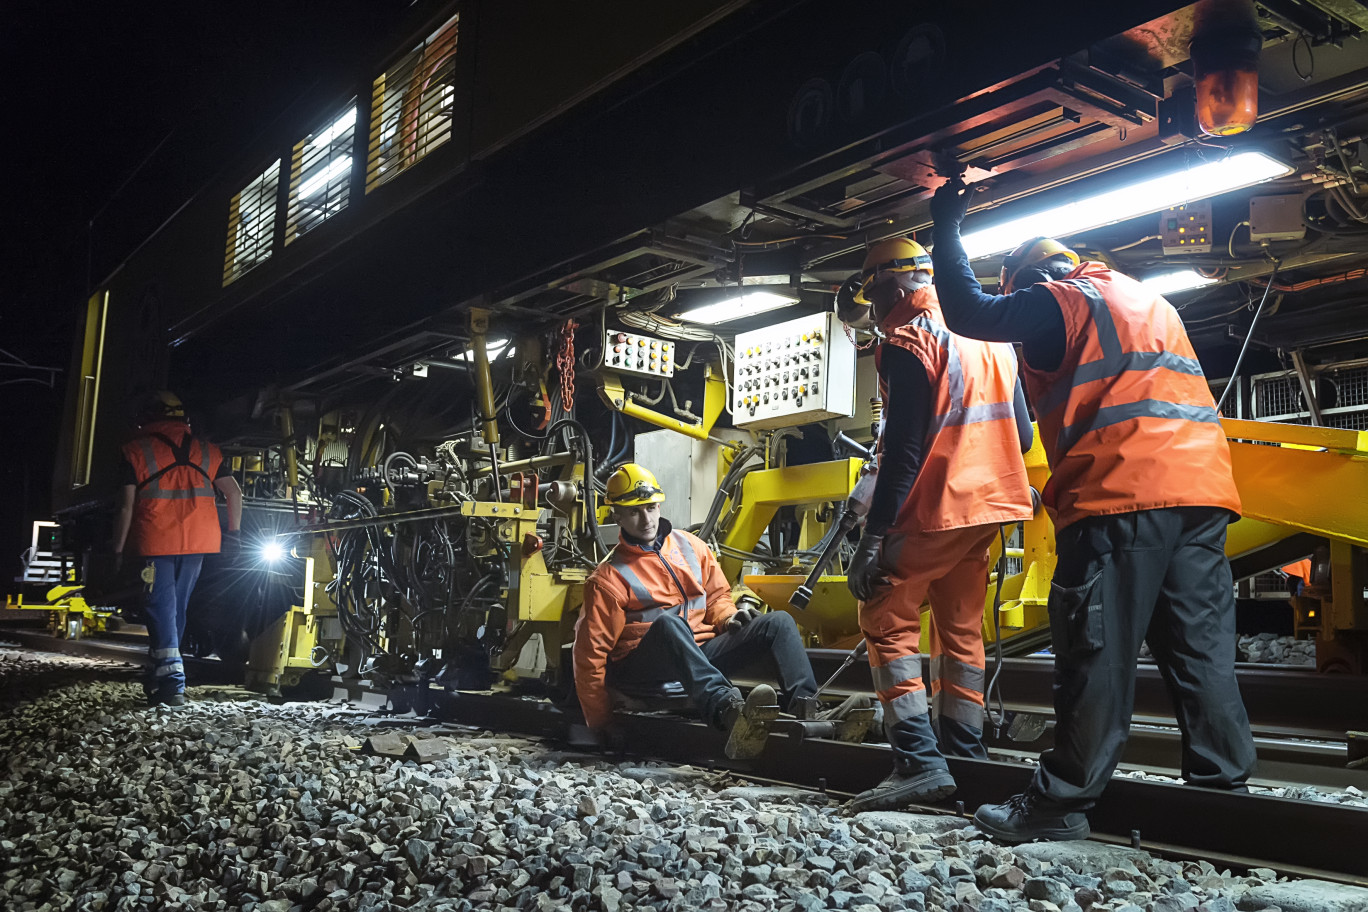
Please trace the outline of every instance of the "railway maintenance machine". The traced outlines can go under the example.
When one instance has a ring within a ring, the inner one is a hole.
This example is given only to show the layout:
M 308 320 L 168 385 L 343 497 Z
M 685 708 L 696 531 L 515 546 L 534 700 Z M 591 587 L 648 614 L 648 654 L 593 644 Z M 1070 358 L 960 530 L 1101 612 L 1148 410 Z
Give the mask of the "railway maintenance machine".
M 1042 233 L 1154 286 L 1179 309 L 1223 409 L 1245 512 L 1227 546 L 1249 617 L 1284 613 L 1315 641 L 1321 671 L 1368 671 L 1368 60 L 1368 8 L 1335 0 L 1067 3 L 1044 16 L 1024 5 L 689 0 L 629 17 L 611 3 L 548 4 L 533 24 L 492 0 L 418 1 L 376 48 L 298 98 L 90 292 L 73 351 L 64 428 L 53 479 L 64 576 L 50 594 L 136 614 L 137 586 L 112 573 L 105 552 L 120 442 L 139 394 L 170 387 L 186 402 L 195 430 L 223 446 L 246 493 L 246 548 L 208 562 L 190 630 L 198 650 L 247 663 L 249 681 L 265 690 L 298 683 L 314 670 L 484 688 L 497 678 L 563 690 L 582 584 L 616 539 L 599 494 L 614 466 L 631 459 L 651 466 L 667 490 L 666 516 L 711 543 L 739 597 L 792 613 L 815 646 L 852 646 L 859 632 L 842 570 L 854 542 L 841 538 L 805 609 L 791 607 L 868 457 L 881 414 L 870 332 L 837 319 L 832 300 L 874 242 L 901 235 L 930 240 L 929 197 L 952 174 L 980 190 L 963 228 L 976 271 L 991 292 L 1003 252 Z M 985 604 L 984 635 L 1019 653 L 1048 646 L 1045 606 L 1054 560 L 1051 524 L 1042 512 L 1007 534 L 998 604 Z M 1315 566 L 1293 608 L 1274 569 L 1308 557 Z M 1035 487 L 1049 471 L 1038 448 L 1026 456 Z M 24 606 L 56 610 L 34 591 Z

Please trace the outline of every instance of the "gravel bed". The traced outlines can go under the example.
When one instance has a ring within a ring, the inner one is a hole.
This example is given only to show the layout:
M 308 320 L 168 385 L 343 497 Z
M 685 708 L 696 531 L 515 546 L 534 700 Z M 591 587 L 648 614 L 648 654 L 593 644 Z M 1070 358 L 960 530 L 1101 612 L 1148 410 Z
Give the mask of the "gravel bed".
M 1288 912 L 1365 912 L 1368 890 L 1309 881 L 1288 882 L 1263 869 L 1236 875 L 1205 862 L 1163 860 L 1138 851 L 1085 842 L 1041 843 L 1009 849 L 986 842 L 968 822 L 951 817 L 889 813 L 846 816 L 839 805 L 814 792 L 753 786 L 686 767 L 616 765 L 523 739 L 474 732 L 382 726 L 353 710 L 329 704 L 265 704 L 228 689 L 192 689 L 193 703 L 183 710 L 143 709 L 133 672 L 79 659 L 41 657 L 0 649 L 0 776 L 0 908 L 7 910 L 196 909 L 268 912 L 413 909 L 628 910 L 954 910 L 958 912 L 1219 912 L 1282 909 Z M 372 750 L 406 752 L 410 759 L 368 752 Z
M 1312 639 L 1301 639 L 1291 636 L 1279 636 L 1268 632 L 1252 635 L 1239 635 L 1237 642 L 1237 662 L 1314 668 L 1316 664 L 1316 641 Z M 1146 660 L 1154 658 L 1146 641 L 1141 647 L 1139 655 Z

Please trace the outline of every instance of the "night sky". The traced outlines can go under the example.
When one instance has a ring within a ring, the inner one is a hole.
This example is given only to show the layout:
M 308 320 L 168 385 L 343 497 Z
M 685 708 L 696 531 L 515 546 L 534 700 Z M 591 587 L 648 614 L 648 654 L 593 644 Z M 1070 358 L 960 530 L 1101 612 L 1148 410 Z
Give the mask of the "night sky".
M 341 61 L 354 69 L 417 6 L 435 6 L 435 0 L 317 0 L 313 2 L 73 3 L 22 1 L 8 3 L 0 33 L 0 56 L 6 69 L 3 210 L 6 216 L 0 251 L 0 348 L 31 363 L 63 368 L 56 387 L 16 380 L 33 374 L 0 368 L 0 417 L 9 443 L 0 464 L 5 499 L 0 514 L 0 578 L 7 586 L 20 569 L 17 555 L 26 546 L 31 520 L 47 516 L 53 448 L 60 418 L 75 316 L 90 287 L 102 280 L 134 247 L 211 178 L 224 158 L 248 144 L 255 132 Z

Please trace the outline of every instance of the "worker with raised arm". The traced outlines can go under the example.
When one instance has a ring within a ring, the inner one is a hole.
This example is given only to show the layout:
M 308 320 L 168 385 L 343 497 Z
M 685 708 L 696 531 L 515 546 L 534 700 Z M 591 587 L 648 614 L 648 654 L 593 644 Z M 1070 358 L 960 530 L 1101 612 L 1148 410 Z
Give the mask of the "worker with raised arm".
M 1183 737 L 1182 776 L 1191 784 L 1222 789 L 1243 789 L 1256 755 L 1234 671 L 1236 641 L 1232 576 L 1224 551 L 1226 528 L 1241 512 L 1228 447 L 1205 377 L 1177 312 L 1163 297 L 1100 263 L 1081 262 L 1076 253 L 1052 238 L 1034 238 L 1019 245 L 1003 262 L 997 296 L 984 294 L 969 264 L 959 233 L 972 192 L 956 178 L 938 190 L 932 202 L 935 280 L 947 325 L 956 333 L 979 339 L 1022 344 L 1027 388 L 1051 471 L 1042 499 L 1055 525 L 1058 557 L 1048 608 L 1055 658 L 1055 736 L 1026 791 L 999 805 L 983 805 L 974 816 L 979 829 L 1003 841 L 1082 838 L 1090 832 L 1085 812 L 1103 791 L 1120 757 L 1129 730 L 1138 650 L 1147 641 L 1171 693 Z
M 706 722 L 729 734 L 727 753 L 732 758 L 754 757 L 764 745 L 765 723 L 778 714 L 778 696 L 770 685 L 760 684 L 744 700 L 726 673 L 758 660 L 768 658 L 786 706 L 817 693 L 815 677 L 796 624 L 787 612 L 762 613 L 751 607 L 736 608 L 725 576 L 706 542 L 687 532 L 673 529 L 660 513 L 665 496 L 652 472 L 634 462 L 618 468 L 608 480 L 606 498 L 621 534 L 615 550 L 587 579 L 573 650 L 576 687 L 587 725 L 606 745 L 620 740 L 613 728 L 609 687 L 680 682 Z
M 142 577 L 147 595 L 145 606 L 152 664 L 144 688 L 149 705 L 183 706 L 186 681 L 180 649 L 184 633 L 189 599 L 199 577 L 204 556 L 221 552 L 222 542 L 215 493 L 222 494 L 228 506 L 228 534 L 234 543 L 241 527 L 243 493 L 218 447 L 192 434 L 181 400 L 164 390 L 151 396 L 138 410 L 138 433 L 123 446 L 124 480 L 115 521 L 113 548 L 118 565 L 130 539 L 144 562 Z
M 958 337 L 945 328 L 934 286 L 931 259 L 916 241 L 897 237 L 873 246 L 866 256 L 854 299 L 866 301 L 883 342 L 874 353 L 886 407 L 878 478 L 865 528 L 847 576 L 850 590 L 860 600 L 859 621 L 866 640 L 874 686 L 883 707 L 885 732 L 894 754 L 894 768 L 883 782 L 855 798 L 853 810 L 884 810 L 945 798 L 957 788 L 944 756 L 987 757 L 983 747 L 985 660 L 982 632 L 990 547 L 1003 524 L 1030 518 L 1033 506 L 1022 453 L 1031 446 L 1032 430 L 1011 347 Z M 921 604 L 929 597 L 931 613 L 930 700 L 924 685 L 919 649 Z M 854 279 L 840 297 L 850 296 Z

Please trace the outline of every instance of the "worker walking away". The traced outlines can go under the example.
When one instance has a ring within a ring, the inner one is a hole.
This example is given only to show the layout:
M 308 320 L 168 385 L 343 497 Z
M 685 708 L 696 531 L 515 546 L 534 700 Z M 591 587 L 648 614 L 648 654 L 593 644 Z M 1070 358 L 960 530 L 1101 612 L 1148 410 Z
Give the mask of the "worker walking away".
M 221 537 L 215 492 L 222 494 L 228 506 L 228 535 L 231 543 L 238 538 L 242 513 L 242 492 L 217 446 L 192 435 L 182 404 L 174 394 L 164 391 L 151 396 L 138 413 L 138 434 L 123 447 L 124 479 L 113 539 L 116 565 L 121 565 L 125 545 L 130 539 L 145 563 L 141 573 L 145 588 L 151 666 L 145 690 L 149 705 L 183 706 L 186 680 L 180 651 L 189 599 L 197 581 L 205 555 L 221 552 Z
M 1228 448 L 1206 380 L 1178 314 L 1164 298 L 1101 263 L 1085 262 L 1055 239 L 1035 238 L 1022 244 L 1003 260 L 999 295 L 984 295 L 969 265 L 958 231 L 971 192 L 957 179 L 939 190 L 933 200 L 935 280 L 948 327 L 968 337 L 1023 344 L 1026 383 L 1052 474 L 1042 498 L 1055 524 L 1058 558 L 1048 606 L 1055 657 L 1055 736 L 1027 790 L 1004 804 L 980 806 L 974 818 L 981 830 L 1005 842 L 1084 837 L 1090 832 L 1085 813 L 1103 791 L 1124 748 L 1132 710 L 1136 661 L 1142 641 L 1147 641 L 1169 689 L 1183 736 L 1182 776 L 1190 784 L 1223 789 L 1242 789 L 1254 765 L 1254 747 L 1234 671 L 1236 640 L 1232 575 L 1224 550 L 1227 525 L 1241 512 Z
M 577 691 L 587 724 L 605 746 L 618 746 L 608 688 L 616 685 L 637 687 L 679 681 L 706 722 L 729 734 L 726 754 L 734 759 L 756 757 L 765 744 L 765 724 L 777 716 L 781 694 L 786 707 L 817 692 L 814 674 L 793 617 L 783 612 L 759 613 L 755 608 L 735 608 L 725 576 L 706 543 L 690 533 L 674 529 L 660 514 L 665 496 L 652 472 L 637 464 L 625 464 L 608 479 L 606 499 L 621 530 L 617 547 L 586 581 L 573 652 Z M 780 687 L 780 695 L 767 683 L 755 687 L 745 700 L 726 673 L 767 656 Z
M 884 338 L 875 356 L 886 408 L 879 472 L 865 528 L 848 573 L 848 587 L 860 601 L 859 621 L 868 645 L 874 686 L 884 710 L 885 733 L 894 753 L 894 769 L 883 782 L 854 799 L 853 810 L 886 810 L 947 797 L 957 788 L 944 756 L 987 757 L 982 744 L 985 666 L 982 624 L 988 578 L 989 548 L 1003 524 L 1030 518 L 1032 503 L 1022 453 L 1031 446 L 1032 432 L 1011 346 L 956 337 L 944 325 L 934 287 L 931 259 L 919 243 L 899 237 L 873 246 L 866 257 L 856 298 L 869 301 L 872 320 Z M 929 597 L 931 613 L 930 700 L 925 688 L 919 648 L 921 604 Z

